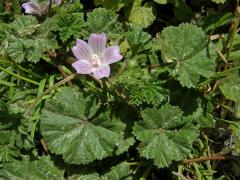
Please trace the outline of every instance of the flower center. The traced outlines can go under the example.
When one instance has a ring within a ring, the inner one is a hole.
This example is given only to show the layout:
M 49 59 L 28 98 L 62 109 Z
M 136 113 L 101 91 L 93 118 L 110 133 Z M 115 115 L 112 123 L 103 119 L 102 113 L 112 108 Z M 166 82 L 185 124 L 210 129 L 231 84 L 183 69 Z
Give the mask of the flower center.
M 101 61 L 100 57 L 96 54 L 93 54 L 92 57 L 93 61 L 92 65 L 94 66 L 92 67 L 100 67 L 101 65 Z

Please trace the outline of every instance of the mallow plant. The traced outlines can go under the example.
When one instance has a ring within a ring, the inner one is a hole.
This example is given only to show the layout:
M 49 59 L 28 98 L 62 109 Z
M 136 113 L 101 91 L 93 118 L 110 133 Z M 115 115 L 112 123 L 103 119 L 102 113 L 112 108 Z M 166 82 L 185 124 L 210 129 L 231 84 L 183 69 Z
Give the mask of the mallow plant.
M 183 0 L 87 0 L 0 0 L 0 7 L 0 167 L 0 179 L 39 180 L 65 179 L 69 180 L 80 179 L 98 180 L 153 179 L 239 179 L 240 125 L 240 54 L 239 37 L 240 6 L 238 0 L 187 1 Z

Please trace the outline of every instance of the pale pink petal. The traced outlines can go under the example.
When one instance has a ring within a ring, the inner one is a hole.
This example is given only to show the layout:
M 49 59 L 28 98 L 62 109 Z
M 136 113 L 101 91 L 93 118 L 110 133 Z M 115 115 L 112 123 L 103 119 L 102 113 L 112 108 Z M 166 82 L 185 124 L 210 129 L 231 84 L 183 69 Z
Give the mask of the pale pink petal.
M 121 56 L 119 52 L 120 51 L 119 46 L 111 46 L 107 48 L 104 52 L 104 54 L 102 59 L 102 63 L 105 64 L 111 64 L 116 62 L 122 59 L 123 58 L 122 54 Z
M 58 5 L 60 5 L 62 1 L 63 0 L 55 0 L 55 4 Z
M 97 54 L 98 56 L 102 56 L 104 51 L 106 47 L 106 37 L 105 33 L 97 34 L 93 34 L 93 33 L 89 36 L 88 43 L 93 50 L 94 54 Z
M 77 42 L 76 47 L 75 45 L 72 49 L 72 51 L 75 57 L 79 59 L 79 60 L 82 59 L 89 61 L 89 62 L 92 61 L 92 55 L 93 53 L 89 45 L 84 41 L 80 39 L 78 39 Z
M 73 63 L 72 64 L 72 65 L 77 72 L 77 73 L 82 74 L 88 74 L 92 73 L 92 67 L 90 63 L 88 61 L 84 60 L 79 60 Z
M 33 2 L 29 2 L 27 3 L 23 3 L 22 6 L 25 10 L 25 13 L 30 14 L 36 14 L 40 16 L 41 16 L 41 12 L 42 14 L 40 7 L 38 6 L 39 5 Z
M 95 78 L 100 79 L 104 77 L 109 77 L 110 73 L 110 66 L 108 65 L 104 65 L 98 68 L 93 69 L 93 74 Z

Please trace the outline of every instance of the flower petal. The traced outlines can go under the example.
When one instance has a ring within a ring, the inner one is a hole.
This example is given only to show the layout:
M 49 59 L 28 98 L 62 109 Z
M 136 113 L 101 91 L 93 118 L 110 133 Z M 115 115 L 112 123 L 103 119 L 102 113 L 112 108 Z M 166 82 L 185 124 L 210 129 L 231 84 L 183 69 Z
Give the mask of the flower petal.
M 101 57 L 102 56 L 104 51 L 106 47 L 106 37 L 105 33 L 97 34 L 93 34 L 93 33 L 89 36 L 88 43 L 93 50 L 94 54 L 96 54 Z
M 79 60 L 82 59 L 89 61 L 89 62 L 92 61 L 92 55 L 93 53 L 89 45 L 84 41 L 80 39 L 78 39 L 77 42 L 76 47 L 75 45 L 72 49 L 72 51 L 75 57 L 79 59 Z
M 36 14 L 40 16 L 41 16 L 42 13 L 39 6 L 37 6 L 39 5 L 33 2 L 29 2 L 27 3 L 23 3 L 22 6 L 25 10 L 25 13 L 30 14 Z
M 121 56 L 119 52 L 120 51 L 119 46 L 111 46 L 107 48 L 104 52 L 104 54 L 102 59 L 102 63 L 105 64 L 111 64 L 116 62 L 122 59 L 123 58 L 122 54 Z
M 72 65 L 77 72 L 77 73 L 82 74 L 88 74 L 92 73 L 92 67 L 90 63 L 88 61 L 84 60 L 79 60 L 73 63 L 72 64 Z
M 55 0 L 55 4 L 58 5 L 60 5 L 62 1 L 63 0 Z
M 104 77 L 109 77 L 110 73 L 110 66 L 108 65 L 104 65 L 98 68 L 93 69 L 93 74 L 95 78 L 100 79 Z

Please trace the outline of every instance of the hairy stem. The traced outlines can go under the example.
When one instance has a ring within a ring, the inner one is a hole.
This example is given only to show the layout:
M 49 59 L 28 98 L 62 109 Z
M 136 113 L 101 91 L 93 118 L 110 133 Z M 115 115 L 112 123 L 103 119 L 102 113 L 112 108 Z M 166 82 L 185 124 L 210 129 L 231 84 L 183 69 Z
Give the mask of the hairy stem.
M 183 164 L 190 164 L 192 163 L 205 161 L 212 160 L 227 160 L 231 158 L 232 157 L 227 156 L 217 155 L 216 156 L 204 157 L 194 158 L 186 160 L 183 161 Z
M 235 11 L 235 14 L 236 16 L 232 22 L 229 30 L 229 35 L 226 42 L 227 49 L 226 50 L 226 59 L 228 59 L 232 49 L 233 43 L 234 40 L 237 33 L 238 25 L 239 27 L 240 17 L 240 8 L 237 4 Z
M 25 81 L 35 85 L 39 85 L 39 83 L 35 81 L 22 76 L 18 74 L 14 73 L 10 71 L 5 68 L 4 69 L 1 65 L 0 67 L 0 71 L 1 70 L 17 78 Z
M 44 93 L 36 98 L 26 111 L 24 115 L 26 116 L 29 115 L 30 112 L 35 106 L 44 96 L 48 94 L 53 90 L 67 82 L 76 77 L 78 75 L 75 73 L 71 75 L 64 79 L 60 81 L 54 85 L 50 87 L 45 91 L 44 92 Z

